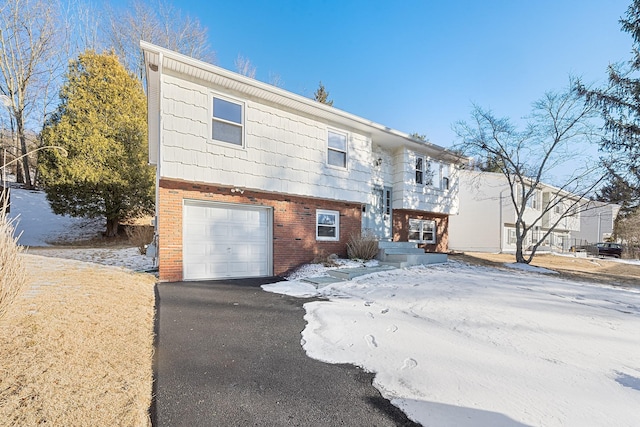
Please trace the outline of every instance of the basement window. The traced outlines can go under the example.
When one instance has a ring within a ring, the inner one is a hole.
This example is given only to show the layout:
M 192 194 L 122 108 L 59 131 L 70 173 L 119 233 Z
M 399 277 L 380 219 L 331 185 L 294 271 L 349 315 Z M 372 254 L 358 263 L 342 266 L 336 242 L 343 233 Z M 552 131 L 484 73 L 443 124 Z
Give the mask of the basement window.
M 316 239 L 324 241 L 339 241 L 339 211 L 320 210 L 316 210 Z
M 436 242 L 436 224 L 434 220 L 429 220 L 409 219 L 409 229 L 408 240 L 412 242 L 435 244 Z

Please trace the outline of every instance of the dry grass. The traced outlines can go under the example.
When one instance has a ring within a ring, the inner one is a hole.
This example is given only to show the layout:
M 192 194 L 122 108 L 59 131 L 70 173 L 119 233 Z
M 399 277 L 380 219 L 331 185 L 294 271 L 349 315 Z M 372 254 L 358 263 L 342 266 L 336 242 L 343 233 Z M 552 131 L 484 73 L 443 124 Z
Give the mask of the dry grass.
M 22 291 L 26 284 L 25 272 L 22 260 L 20 256 L 21 247 L 17 246 L 13 233 L 14 229 L 12 223 L 8 219 L 4 208 L 0 206 L 0 310 L 0 319 L 2 319 L 13 302 Z
M 375 235 L 366 232 L 364 233 L 352 236 L 347 244 L 347 254 L 350 259 L 355 259 L 370 260 L 376 257 L 378 253 L 378 241 Z
M 129 242 L 137 247 L 140 254 L 145 256 L 147 248 L 147 245 L 151 243 L 153 239 L 154 235 L 154 227 L 147 225 L 128 225 L 125 229 Z
M 622 263 L 608 259 L 590 258 L 581 258 L 569 256 L 560 256 L 548 254 L 539 254 L 534 257 L 531 265 L 556 271 L 564 277 L 571 279 L 584 280 L 610 285 L 635 286 L 640 286 L 640 265 Z M 499 266 L 505 263 L 515 263 L 515 256 L 511 254 L 479 253 L 473 252 L 467 252 L 463 255 L 454 255 L 454 259 L 459 258 L 471 263 Z
M 2 425 L 19 426 L 47 424 L 57 426 L 150 426 L 148 411 L 151 403 L 154 301 L 154 277 L 111 267 L 103 267 L 71 260 L 61 260 L 22 254 L 28 273 L 28 288 L 22 297 L 17 299 L 0 323 L 0 418 Z

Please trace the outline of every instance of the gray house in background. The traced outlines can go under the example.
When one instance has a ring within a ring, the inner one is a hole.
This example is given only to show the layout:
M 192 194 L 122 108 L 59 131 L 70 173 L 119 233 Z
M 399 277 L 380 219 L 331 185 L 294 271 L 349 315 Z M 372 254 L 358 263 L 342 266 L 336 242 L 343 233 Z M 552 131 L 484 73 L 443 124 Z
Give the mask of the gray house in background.
M 616 204 L 612 204 L 596 201 L 590 201 L 586 210 L 581 213 L 580 220 L 580 229 L 574 232 L 574 237 L 590 243 L 596 243 L 606 241 L 612 236 L 616 219 L 621 207 Z

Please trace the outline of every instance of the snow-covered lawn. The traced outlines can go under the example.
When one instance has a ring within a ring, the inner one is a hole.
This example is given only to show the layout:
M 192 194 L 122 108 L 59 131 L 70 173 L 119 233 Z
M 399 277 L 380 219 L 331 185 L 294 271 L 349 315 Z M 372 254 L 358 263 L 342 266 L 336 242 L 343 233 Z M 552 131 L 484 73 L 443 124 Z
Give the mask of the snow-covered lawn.
M 640 426 L 640 290 L 607 287 L 568 281 L 530 270 L 501 270 L 450 261 L 446 264 L 411 268 L 369 275 L 317 289 L 312 285 L 295 280 L 264 286 L 266 290 L 297 295 L 321 295 L 329 300 L 305 303 L 307 325 L 302 335 L 302 344 L 310 357 L 332 363 L 352 363 L 376 374 L 375 386 L 389 399 L 415 420 L 427 426 Z
M 323 275 L 327 268 L 310 264 L 284 282 L 266 286 L 266 290 L 300 296 L 325 296 L 328 300 L 305 303 L 307 326 L 303 332 L 302 344 L 311 357 L 332 363 L 352 363 L 376 373 L 375 384 L 383 394 L 415 420 L 427 426 L 640 426 L 640 289 L 615 288 L 565 281 L 547 270 L 532 268 L 501 270 L 451 262 L 447 264 L 398 270 L 364 276 L 321 288 L 299 281 L 302 277 Z M 104 223 L 55 215 L 50 210 L 43 193 L 13 188 L 11 217 L 18 217 L 17 230 L 22 245 L 30 246 L 27 252 L 136 269 L 146 269 L 152 267 L 152 259 L 138 254 L 135 248 L 65 248 L 51 246 L 51 242 L 90 238 L 100 234 Z M 342 268 L 359 265 L 339 259 Z
M 80 247 L 63 247 L 52 244 L 57 243 L 72 244 L 76 241 L 92 239 L 100 235 L 106 225 L 104 219 L 94 219 L 74 218 L 69 216 L 57 215 L 52 212 L 46 199 L 45 193 L 41 191 L 20 189 L 16 187 L 11 189 L 11 210 L 8 216 L 14 221 L 15 235 L 19 236 L 18 243 L 23 246 L 27 247 L 27 253 L 52 257 L 85 261 L 105 265 L 117 266 L 133 270 L 147 270 L 153 268 L 153 259 L 139 254 L 137 248 L 131 247 Z

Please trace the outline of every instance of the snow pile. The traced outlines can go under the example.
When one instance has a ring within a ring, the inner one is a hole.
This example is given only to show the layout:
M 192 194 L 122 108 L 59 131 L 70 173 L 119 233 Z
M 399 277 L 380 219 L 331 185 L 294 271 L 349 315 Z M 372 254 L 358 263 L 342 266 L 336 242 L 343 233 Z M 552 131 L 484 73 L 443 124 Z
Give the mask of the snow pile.
M 442 265 L 390 271 L 332 284 L 314 292 L 330 300 L 305 303 L 307 324 L 301 341 L 309 357 L 332 363 L 352 363 L 376 374 L 375 385 L 383 394 L 412 418 L 426 426 L 534 426 L 640 426 L 640 335 L 640 292 L 633 290 L 591 285 L 568 281 L 552 276 L 517 270 L 507 271 L 450 262 Z M 268 286 L 267 290 L 284 292 L 304 287 L 306 294 L 314 294 L 308 286 L 292 281 Z

